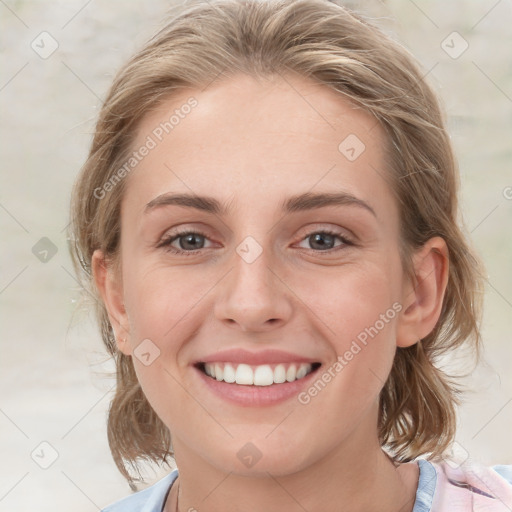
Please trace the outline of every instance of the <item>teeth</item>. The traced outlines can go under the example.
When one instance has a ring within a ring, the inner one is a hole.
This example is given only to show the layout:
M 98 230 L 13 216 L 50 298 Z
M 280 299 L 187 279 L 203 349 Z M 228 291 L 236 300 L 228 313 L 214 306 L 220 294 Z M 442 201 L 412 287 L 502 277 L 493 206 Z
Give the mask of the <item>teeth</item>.
M 261 386 L 266 386 L 270 385 L 274 383 L 274 373 L 270 366 L 266 365 L 261 365 L 263 366 L 258 366 L 254 372 L 254 384 Z M 251 371 L 253 370 L 248 370 Z
M 293 365 L 289 367 L 286 373 L 286 380 L 289 382 L 291 382 L 295 380 L 296 378 L 296 369 L 294 365 Z
M 286 380 L 286 370 L 284 365 L 282 364 L 278 364 L 274 370 L 274 383 L 284 383 Z
M 224 381 L 228 383 L 234 383 L 236 380 L 236 374 L 234 369 L 232 365 L 228 364 L 225 364 L 222 376 Z
M 246 364 L 214 363 L 205 363 L 204 367 L 205 373 L 216 380 L 243 385 L 248 385 L 265 386 L 287 382 L 291 382 L 303 378 L 312 371 L 312 365 L 307 363 L 297 364 L 292 363 L 287 368 L 285 364 L 278 364 L 273 368 L 269 365 L 250 366 Z
M 250 385 L 254 384 L 254 375 L 252 370 L 250 366 L 243 364 L 239 364 L 236 370 L 235 379 L 236 383 L 244 385 Z

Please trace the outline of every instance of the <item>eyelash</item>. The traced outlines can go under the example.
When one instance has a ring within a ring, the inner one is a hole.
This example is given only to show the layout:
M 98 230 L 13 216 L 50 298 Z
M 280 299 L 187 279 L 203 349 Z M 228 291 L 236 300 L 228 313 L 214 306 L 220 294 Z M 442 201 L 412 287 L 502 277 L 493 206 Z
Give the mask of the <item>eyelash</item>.
M 170 245 L 171 243 L 180 238 L 189 235 L 198 235 L 205 238 L 209 238 L 206 234 L 197 230 L 183 230 L 171 234 L 163 239 L 157 246 L 157 248 L 163 247 L 167 251 L 177 255 L 192 256 L 197 255 L 202 249 L 187 251 L 175 248 Z M 311 250 L 318 253 L 331 253 L 337 250 L 343 249 L 343 246 L 351 246 L 355 245 L 353 242 L 338 232 L 327 229 L 312 231 L 301 239 L 301 242 L 314 234 L 325 234 L 337 237 L 344 245 L 322 251 L 316 251 L 312 248 Z

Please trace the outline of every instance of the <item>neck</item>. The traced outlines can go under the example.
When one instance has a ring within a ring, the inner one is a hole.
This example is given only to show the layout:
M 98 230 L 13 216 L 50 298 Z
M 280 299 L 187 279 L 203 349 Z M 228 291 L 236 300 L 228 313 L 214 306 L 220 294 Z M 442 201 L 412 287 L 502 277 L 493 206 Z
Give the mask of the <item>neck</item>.
M 302 470 L 276 476 L 270 471 L 259 472 L 256 476 L 239 475 L 233 471 L 223 471 L 211 464 L 198 454 L 173 439 L 173 443 L 179 474 L 165 508 L 165 512 L 179 512 L 202 510 L 209 512 L 262 512 L 281 512 L 285 510 L 289 512 L 323 512 L 334 509 L 349 512 L 409 512 L 413 510 L 418 478 L 418 468 L 416 463 L 403 464 L 397 467 L 382 450 L 377 441 L 370 444 L 364 428 L 358 428 L 354 435 L 336 447 L 325 456 L 315 461 Z M 176 500 L 179 506 L 179 511 L 175 507 Z

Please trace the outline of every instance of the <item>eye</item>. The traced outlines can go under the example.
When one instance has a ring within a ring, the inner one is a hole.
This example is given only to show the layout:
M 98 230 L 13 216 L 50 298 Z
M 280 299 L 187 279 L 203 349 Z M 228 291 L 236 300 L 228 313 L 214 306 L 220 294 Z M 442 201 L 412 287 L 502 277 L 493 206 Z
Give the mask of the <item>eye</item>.
M 167 251 L 175 254 L 188 256 L 196 254 L 205 248 L 204 244 L 208 237 L 202 232 L 190 230 L 186 230 L 179 232 L 174 232 L 167 235 L 156 247 L 163 248 Z M 306 237 L 302 239 L 302 242 L 307 241 L 315 252 L 330 252 L 341 249 L 345 246 L 350 246 L 355 244 L 343 234 L 330 230 L 319 230 L 310 233 Z M 336 239 L 340 240 L 341 244 L 335 245 Z
M 341 249 L 345 246 L 355 245 L 343 234 L 330 230 L 313 231 L 302 240 L 309 243 L 313 250 L 324 252 Z M 336 239 L 340 240 L 342 243 L 337 246 L 334 245 Z
M 174 254 L 195 255 L 200 250 L 204 248 L 204 241 L 208 237 L 201 232 L 188 230 L 189 231 L 176 232 L 172 233 L 165 237 L 157 247 L 162 247 L 166 250 Z M 174 244 L 177 242 L 178 247 Z

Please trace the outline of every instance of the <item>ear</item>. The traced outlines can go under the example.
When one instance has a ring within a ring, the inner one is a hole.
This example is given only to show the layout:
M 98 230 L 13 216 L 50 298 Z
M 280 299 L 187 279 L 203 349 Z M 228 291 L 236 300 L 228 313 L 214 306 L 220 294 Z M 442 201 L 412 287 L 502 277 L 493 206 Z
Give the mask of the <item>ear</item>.
M 130 334 L 129 321 L 124 305 L 121 272 L 117 275 L 113 264 L 107 261 L 103 252 L 98 249 L 93 252 L 91 265 L 94 281 L 107 310 L 108 316 L 116 337 L 116 343 L 119 350 L 126 355 L 131 355 L 131 348 L 128 339 Z
M 444 296 L 448 279 L 449 255 L 446 243 L 441 237 L 433 237 L 413 255 L 414 273 L 414 283 L 409 278 L 404 284 L 402 295 L 403 312 L 399 318 L 397 329 L 397 347 L 409 347 L 428 335 L 434 328 L 441 314 Z

